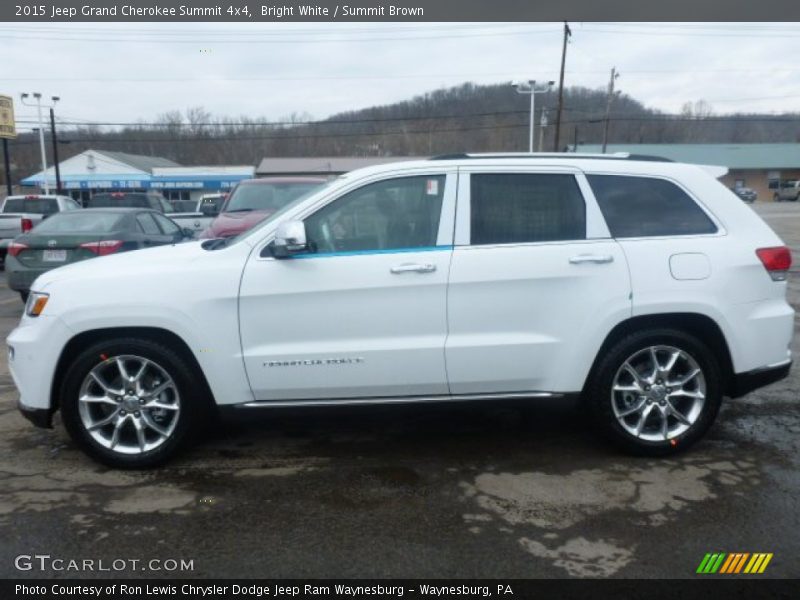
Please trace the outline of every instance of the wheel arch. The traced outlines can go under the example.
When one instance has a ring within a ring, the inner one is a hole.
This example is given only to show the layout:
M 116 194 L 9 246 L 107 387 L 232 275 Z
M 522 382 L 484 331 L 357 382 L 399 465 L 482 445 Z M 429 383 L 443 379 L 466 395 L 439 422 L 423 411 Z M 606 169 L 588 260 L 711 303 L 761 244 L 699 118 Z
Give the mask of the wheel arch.
M 644 329 L 667 328 L 676 329 L 695 336 L 708 346 L 718 360 L 723 379 L 724 392 L 727 396 L 732 393 L 735 381 L 733 362 L 728 343 L 722 330 L 716 321 L 710 317 L 701 313 L 680 312 L 676 313 L 661 313 L 633 316 L 619 323 L 609 332 L 597 352 L 583 385 L 584 392 L 593 376 L 603 354 L 614 344 L 627 335 Z
M 59 356 L 56 366 L 50 392 L 50 402 L 51 412 L 59 409 L 59 393 L 65 374 L 70 363 L 70 359 L 92 344 L 105 340 L 123 337 L 132 337 L 144 339 L 166 345 L 181 355 L 194 370 L 206 394 L 210 407 L 215 406 L 214 397 L 205 375 L 196 357 L 185 340 L 175 333 L 167 329 L 156 327 L 112 327 L 87 330 L 79 333 L 72 337 L 64 346 Z

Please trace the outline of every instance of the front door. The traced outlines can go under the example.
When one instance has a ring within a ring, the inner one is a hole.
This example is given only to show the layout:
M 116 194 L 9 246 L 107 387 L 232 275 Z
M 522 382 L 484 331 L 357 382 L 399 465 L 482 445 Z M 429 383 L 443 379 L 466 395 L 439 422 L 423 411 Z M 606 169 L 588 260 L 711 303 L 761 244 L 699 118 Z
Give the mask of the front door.
M 287 259 L 276 259 L 256 249 L 245 268 L 240 293 L 240 321 L 243 357 L 251 386 L 256 400 L 338 399 L 447 394 L 448 389 L 444 360 L 446 331 L 446 288 L 452 245 L 456 174 L 438 171 L 375 181 L 345 193 L 304 219 L 310 252 Z

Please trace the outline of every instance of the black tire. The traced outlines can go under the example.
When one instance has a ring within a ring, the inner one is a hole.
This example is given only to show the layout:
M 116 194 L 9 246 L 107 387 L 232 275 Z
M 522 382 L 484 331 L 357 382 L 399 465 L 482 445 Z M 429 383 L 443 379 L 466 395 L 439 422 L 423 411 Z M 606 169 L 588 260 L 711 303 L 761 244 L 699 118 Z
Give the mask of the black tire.
M 775 193 L 773 196 L 773 201 L 776 202 L 780 202 L 781 200 L 779 194 Z
M 178 353 L 168 346 L 146 339 L 129 337 L 113 339 L 93 344 L 75 357 L 67 368 L 60 391 L 59 403 L 65 428 L 77 445 L 93 459 L 111 467 L 125 469 L 142 469 L 158 466 L 172 458 L 190 438 L 192 434 L 200 430 L 208 417 L 210 404 L 205 386 L 201 384 L 202 376 Z M 124 454 L 104 446 L 94 439 L 84 426 L 79 410 L 79 397 L 81 386 L 91 370 L 104 362 L 107 358 L 122 355 L 134 355 L 153 361 L 173 379 L 180 398 L 180 410 L 176 418 L 176 423 L 170 435 L 157 448 L 136 454 Z
M 29 291 L 20 291 L 19 293 L 22 301 L 23 303 L 27 303 L 29 296 Z
M 654 329 L 633 333 L 623 338 L 606 350 L 597 363 L 587 387 L 587 400 L 596 421 L 608 438 L 629 453 L 646 456 L 666 456 L 680 452 L 688 448 L 704 436 L 713 423 L 719 410 L 723 394 L 723 383 L 719 363 L 713 352 L 698 338 L 680 330 L 668 329 Z M 614 379 L 626 361 L 637 353 L 653 346 L 668 346 L 676 348 L 690 355 L 699 367 L 705 380 L 705 400 L 695 420 L 686 430 L 668 439 L 657 441 L 640 439 L 623 427 L 615 413 L 612 399 Z

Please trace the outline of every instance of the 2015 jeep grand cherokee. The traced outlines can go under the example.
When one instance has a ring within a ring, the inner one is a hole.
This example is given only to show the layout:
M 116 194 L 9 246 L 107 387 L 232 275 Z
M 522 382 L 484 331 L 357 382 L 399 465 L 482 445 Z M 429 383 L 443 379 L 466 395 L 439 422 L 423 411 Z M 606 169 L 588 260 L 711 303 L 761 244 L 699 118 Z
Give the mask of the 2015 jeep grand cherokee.
M 89 455 L 120 468 L 152 466 L 172 456 L 203 418 L 216 408 L 243 411 L 290 405 L 328 405 L 582 395 L 609 436 L 632 451 L 662 456 L 689 446 L 708 431 L 725 396 L 737 396 L 788 374 L 794 313 L 785 300 L 790 252 L 768 226 L 709 173 L 696 166 L 625 156 L 624 155 L 460 155 L 380 166 L 350 173 L 277 212 L 255 229 L 228 240 L 210 240 L 108 257 L 53 270 L 36 281 L 20 325 L 8 337 L 10 369 L 21 394 L 20 409 L 36 423 L 47 427 L 58 408 L 68 432 Z

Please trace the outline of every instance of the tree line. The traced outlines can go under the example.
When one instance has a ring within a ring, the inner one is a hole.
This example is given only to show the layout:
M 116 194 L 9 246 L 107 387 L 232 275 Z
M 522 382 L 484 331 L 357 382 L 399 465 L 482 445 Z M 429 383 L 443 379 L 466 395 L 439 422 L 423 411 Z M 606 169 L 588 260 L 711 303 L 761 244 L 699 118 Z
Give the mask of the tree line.
M 469 83 L 426 93 L 398 103 L 345 112 L 320 120 L 312 120 L 308 115 L 296 114 L 276 120 L 243 116 L 235 118 L 213 115 L 200 106 L 163 113 L 153 123 L 138 122 L 124 125 L 76 124 L 59 125 L 59 158 L 63 160 L 90 148 L 164 157 L 184 165 L 225 164 L 257 165 L 263 157 L 310 156 L 424 156 L 457 152 L 507 152 L 528 150 L 529 97 L 517 94 L 510 85 L 478 85 Z M 648 108 L 627 94 L 615 98 L 609 114 L 609 143 L 745 143 L 800 142 L 800 113 L 774 114 L 743 113 L 720 115 L 705 101 L 687 102 L 677 115 Z M 603 90 L 565 87 L 559 151 L 575 143 L 602 143 L 608 96 Z M 40 170 L 38 139 L 35 133 L 26 133 L 9 142 L 13 183 Z M 536 147 L 539 142 L 539 122 L 542 108 L 549 114 L 542 145 L 545 151 L 553 151 L 557 95 L 555 91 L 536 95 Z M 52 150 L 48 139 L 48 158 L 52 162 Z

